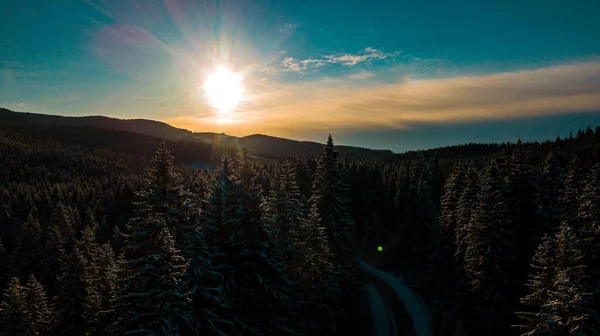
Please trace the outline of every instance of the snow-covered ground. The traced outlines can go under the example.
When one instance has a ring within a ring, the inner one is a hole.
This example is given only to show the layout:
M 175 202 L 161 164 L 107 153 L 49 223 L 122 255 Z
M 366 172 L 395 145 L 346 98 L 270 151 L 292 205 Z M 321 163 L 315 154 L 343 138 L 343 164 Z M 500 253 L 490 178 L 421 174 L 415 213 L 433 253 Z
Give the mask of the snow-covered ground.
M 422 336 L 428 336 L 432 335 L 431 330 L 429 311 L 423 300 L 418 297 L 407 287 L 403 283 L 401 279 L 393 275 L 376 269 L 364 262 L 359 260 L 359 267 L 368 272 L 378 277 L 392 287 L 403 303 L 413 323 L 417 335 Z M 374 322 L 376 323 L 378 319 L 387 319 L 389 315 L 379 313 L 375 314 L 376 309 L 381 309 L 381 305 L 385 309 L 383 302 L 377 303 L 377 300 L 369 300 L 372 306 L 371 309 Z M 381 326 L 388 328 L 389 324 L 387 321 L 382 321 Z M 376 335 L 385 335 L 376 330 Z M 369 288 L 369 294 L 371 297 L 371 292 Z M 381 296 L 377 293 L 381 301 Z M 376 292 L 375 288 L 371 288 Z

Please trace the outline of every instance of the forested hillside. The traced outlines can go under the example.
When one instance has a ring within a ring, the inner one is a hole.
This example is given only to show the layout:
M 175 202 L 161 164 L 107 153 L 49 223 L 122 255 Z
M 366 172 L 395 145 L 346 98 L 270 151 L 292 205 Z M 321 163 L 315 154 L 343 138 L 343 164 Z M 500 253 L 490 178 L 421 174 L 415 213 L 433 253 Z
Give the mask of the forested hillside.
M 574 137 L 541 143 L 461 146 L 403 154 L 385 162 L 339 160 L 331 137 L 318 158 L 291 158 L 271 164 L 254 162 L 245 147 L 232 158 L 224 156 L 215 172 L 186 169 L 176 162 L 166 144 L 160 144 L 150 162 L 126 153 L 73 146 L 32 135 L 0 131 L 0 289 L 4 292 L 0 309 L 0 330 L 3 335 L 308 335 L 358 334 L 369 318 L 357 318 L 355 309 L 365 291 L 356 274 L 356 257 L 403 276 L 428 302 L 436 335 L 593 335 L 599 330 L 600 288 L 600 132 L 587 129 Z
M 222 133 L 200 132 L 195 133 L 185 129 L 177 128 L 162 122 L 143 119 L 120 119 L 101 116 L 86 116 L 74 117 L 33 113 L 16 112 L 0 107 L 0 129 L 32 133 L 41 133 L 53 139 L 78 145 L 109 148 L 134 154 L 147 154 L 148 144 L 154 144 L 153 151 L 157 142 L 165 141 L 176 155 L 176 159 L 181 162 L 218 164 L 218 158 L 225 152 L 237 152 L 245 145 L 253 155 L 266 159 L 291 157 L 289 156 L 318 157 L 324 144 L 308 141 L 300 141 L 258 134 L 238 137 Z M 337 146 L 338 152 L 343 156 L 354 158 L 388 158 L 394 156 L 391 150 L 377 150 L 348 146 Z M 123 146 L 117 146 L 118 142 L 123 142 Z

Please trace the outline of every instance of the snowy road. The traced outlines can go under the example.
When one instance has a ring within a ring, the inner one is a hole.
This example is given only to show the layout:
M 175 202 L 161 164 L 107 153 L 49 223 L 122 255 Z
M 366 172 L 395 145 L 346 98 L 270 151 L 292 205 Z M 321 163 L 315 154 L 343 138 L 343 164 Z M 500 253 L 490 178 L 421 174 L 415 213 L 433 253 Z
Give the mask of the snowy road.
M 373 323 L 373 331 L 372 335 L 381 336 L 411 335 L 418 336 L 431 336 L 428 311 L 422 300 L 415 295 L 409 288 L 405 286 L 399 278 L 390 274 L 376 269 L 364 262 L 359 260 L 359 268 L 361 274 L 370 285 L 368 289 L 368 293 L 372 319 Z

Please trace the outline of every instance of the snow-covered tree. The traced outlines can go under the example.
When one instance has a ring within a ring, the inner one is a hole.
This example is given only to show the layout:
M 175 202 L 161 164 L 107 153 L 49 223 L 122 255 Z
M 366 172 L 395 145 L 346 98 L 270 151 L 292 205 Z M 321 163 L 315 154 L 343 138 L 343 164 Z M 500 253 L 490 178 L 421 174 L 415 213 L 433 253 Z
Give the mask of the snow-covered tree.
M 557 236 L 556 253 L 555 257 L 556 267 L 553 288 L 548 292 L 549 297 L 545 304 L 541 307 L 540 312 L 542 323 L 537 326 L 545 331 L 541 334 L 562 335 L 598 335 L 598 316 L 595 310 L 591 290 L 592 290 L 587 268 L 584 264 L 584 256 L 580 249 L 580 243 L 572 228 L 564 221 Z
M 502 177 L 496 165 L 492 162 L 485 169 L 481 177 L 481 188 L 475 209 L 472 214 L 471 221 L 467 235 L 467 247 L 465 253 L 465 270 L 473 288 L 474 293 L 477 299 L 475 310 L 477 324 L 476 329 L 483 334 L 489 335 L 504 334 L 511 314 L 505 301 L 511 280 L 507 274 L 515 261 L 516 257 L 515 237 L 511 229 L 511 224 L 503 193 L 504 188 Z
M 0 330 L 3 335 L 7 335 L 24 336 L 27 330 L 27 323 L 26 316 L 24 312 L 25 305 L 24 300 L 24 289 L 21 285 L 19 279 L 16 277 L 12 277 L 9 282 L 3 294 L 2 301 L 0 304 Z
M 137 217 L 131 219 L 128 225 L 129 234 L 126 235 L 125 254 L 127 259 L 119 275 L 116 297 L 113 301 L 113 307 L 119 319 L 115 321 L 109 328 L 112 333 L 118 335 L 177 335 L 181 334 L 192 335 L 191 320 L 191 311 L 189 303 L 189 294 L 183 280 L 187 268 L 187 264 L 174 245 L 173 240 L 163 219 L 157 218 L 143 218 Z
M 543 227 L 547 230 L 557 230 L 559 221 L 560 200 L 562 196 L 562 180 L 560 164 L 559 163 L 554 152 L 549 152 L 546 157 L 544 164 L 539 188 L 536 196 L 537 204 L 537 216 L 541 218 Z
M 305 216 L 305 206 L 298 186 L 295 179 L 295 170 L 290 161 L 288 161 L 279 168 L 271 182 L 271 191 L 269 196 L 263 200 L 262 206 L 264 219 L 268 229 L 273 235 L 272 239 L 275 239 L 283 250 L 287 261 L 290 262 L 293 257 L 292 241 L 294 240 L 293 233 L 293 229 L 298 226 L 300 222 Z
M 578 201 L 579 207 L 577 218 L 579 238 L 583 238 L 583 252 L 585 256 L 585 264 L 588 265 L 592 278 L 591 278 L 597 309 L 600 309 L 600 164 L 596 164 L 589 170 L 588 175 Z
M 310 204 L 315 206 L 326 230 L 328 241 L 333 257 L 333 262 L 339 275 L 345 295 L 350 295 L 355 282 L 354 275 L 352 253 L 355 235 L 355 227 L 354 222 L 349 215 L 349 189 L 347 183 L 342 178 L 337 162 L 338 153 L 334 149 L 333 141 L 330 135 L 321 155 L 318 161 Z
M 531 292 L 520 300 L 526 310 L 515 314 L 522 320 L 520 324 L 516 326 L 526 334 L 536 335 L 538 332 L 542 332 L 544 322 L 540 313 L 541 307 L 547 303 L 550 295 L 550 291 L 554 288 L 554 284 L 556 269 L 556 262 L 555 258 L 556 248 L 556 238 L 552 235 L 546 233 L 537 249 L 532 262 L 532 272 L 526 285 Z
M 479 175 L 472 164 L 468 166 L 468 168 L 464 176 L 465 186 L 458 200 L 458 205 L 456 213 L 456 223 L 454 239 L 456 250 L 455 255 L 458 261 L 462 262 L 464 259 L 464 255 L 466 248 L 466 244 L 467 236 L 474 206 L 477 202 L 477 197 L 479 190 Z
M 180 196 L 182 192 L 180 176 L 174 170 L 174 159 L 169 150 L 164 142 L 162 142 L 148 165 L 146 180 L 147 184 L 147 188 L 143 189 L 139 194 L 140 198 L 148 208 L 154 212 L 168 216 L 169 213 L 178 207 L 178 201 L 180 201 Z
M 23 296 L 23 311 L 26 322 L 26 336 L 32 336 L 43 335 L 47 334 L 49 324 L 51 315 L 45 291 L 43 287 L 37 280 L 33 274 L 31 273 L 24 289 Z
M 583 188 L 585 180 L 585 170 L 581 161 L 576 155 L 570 161 L 567 168 L 567 174 L 564 183 L 564 194 L 561 200 L 561 220 L 572 223 L 578 216 L 580 194 Z
M 96 300 L 91 283 L 92 279 L 88 278 L 87 262 L 76 246 L 66 260 L 61 270 L 61 273 L 57 280 L 57 290 L 58 294 L 54 300 L 53 309 L 54 313 L 51 331 L 52 335 L 86 335 L 94 325 L 97 312 L 93 309 L 96 307 Z

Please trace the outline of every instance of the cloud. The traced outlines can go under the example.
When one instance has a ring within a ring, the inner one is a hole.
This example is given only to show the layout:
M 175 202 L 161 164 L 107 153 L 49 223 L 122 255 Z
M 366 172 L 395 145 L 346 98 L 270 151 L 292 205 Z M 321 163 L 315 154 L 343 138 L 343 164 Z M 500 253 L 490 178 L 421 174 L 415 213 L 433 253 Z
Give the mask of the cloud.
M 399 52 L 386 53 L 381 49 L 378 49 L 369 47 L 355 54 L 351 54 L 347 53 L 343 54 L 335 54 L 325 55 L 319 58 L 298 59 L 291 57 L 287 57 L 282 60 L 275 66 L 267 66 L 262 71 L 270 74 L 290 72 L 303 73 L 315 70 L 328 64 L 338 64 L 348 67 L 355 66 L 361 63 L 369 62 L 377 60 L 383 60 L 393 58 L 399 55 L 401 53 Z M 278 54 L 283 56 L 283 51 Z
M 411 80 L 406 77 L 399 78 L 391 84 L 372 80 L 367 82 L 349 80 L 352 75 L 341 78 L 331 78 L 292 84 L 269 82 L 252 85 L 248 90 L 258 93 L 243 108 L 241 112 L 253 116 L 249 121 L 225 128 L 209 126 L 205 121 L 185 126 L 199 130 L 209 128 L 241 135 L 259 133 L 301 138 L 308 132 L 325 132 L 334 131 L 410 129 L 415 126 L 458 124 L 490 120 L 506 120 L 580 112 L 600 111 L 600 62 L 573 63 L 531 70 L 439 79 Z
M 352 66 L 368 61 L 377 60 L 381 60 L 395 56 L 397 56 L 400 52 L 389 53 L 385 53 L 381 50 L 373 48 L 368 47 L 362 52 L 358 54 L 329 55 L 324 56 L 328 63 L 338 63 L 347 66 Z
M 298 28 L 299 25 L 294 23 L 285 23 L 278 29 L 280 33 L 284 33 L 284 34 L 294 29 Z

